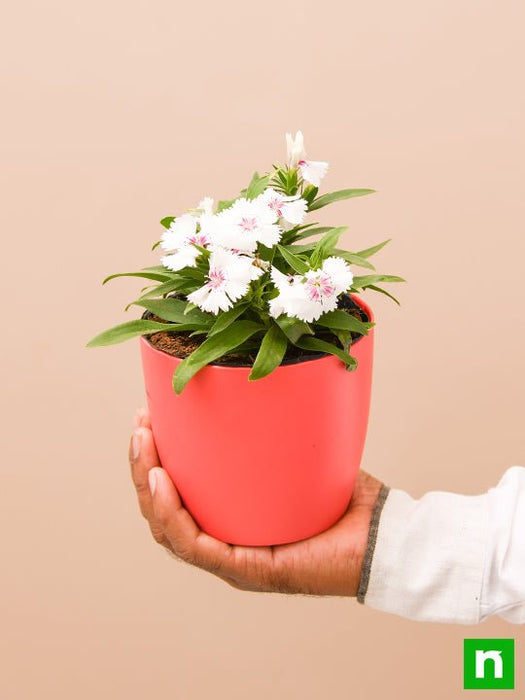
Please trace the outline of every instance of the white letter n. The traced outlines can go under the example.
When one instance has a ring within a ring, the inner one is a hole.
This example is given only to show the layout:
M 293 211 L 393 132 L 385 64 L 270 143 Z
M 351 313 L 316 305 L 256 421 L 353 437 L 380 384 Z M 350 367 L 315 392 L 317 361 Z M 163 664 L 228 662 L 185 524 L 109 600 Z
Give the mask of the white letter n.
M 503 679 L 503 662 L 501 656 L 502 651 L 496 650 L 484 651 L 480 650 L 476 650 L 475 677 L 481 679 L 485 678 L 485 663 L 487 659 L 491 659 L 494 663 L 494 678 Z

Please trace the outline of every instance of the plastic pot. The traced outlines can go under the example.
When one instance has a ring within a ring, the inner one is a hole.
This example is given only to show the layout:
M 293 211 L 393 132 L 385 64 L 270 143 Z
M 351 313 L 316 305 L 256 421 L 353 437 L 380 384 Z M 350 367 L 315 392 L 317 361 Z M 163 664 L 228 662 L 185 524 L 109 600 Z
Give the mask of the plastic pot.
M 352 344 L 352 353 L 359 362 L 356 371 L 347 371 L 342 361 L 330 355 L 283 365 L 262 380 L 248 381 L 249 367 L 209 365 L 195 375 L 179 396 L 172 390 L 172 374 L 182 360 L 155 348 L 145 337 L 140 338 L 145 383 L 154 436 L 162 465 L 173 480 L 187 508 L 202 529 L 217 538 L 229 543 L 255 546 L 285 543 L 307 538 L 327 529 L 343 515 L 351 498 L 365 443 L 370 405 L 373 353 L 373 334 L 373 330 Z M 373 321 L 372 310 L 358 297 L 351 297 Z

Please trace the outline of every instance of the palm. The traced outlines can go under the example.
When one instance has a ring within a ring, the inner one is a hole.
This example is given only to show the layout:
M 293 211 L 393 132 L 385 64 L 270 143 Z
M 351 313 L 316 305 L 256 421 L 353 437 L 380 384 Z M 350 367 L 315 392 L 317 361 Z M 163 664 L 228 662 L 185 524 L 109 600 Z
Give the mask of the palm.
M 371 513 L 380 485 L 373 477 L 360 472 L 352 500 L 343 516 L 332 527 L 316 536 L 298 542 L 270 547 L 234 547 L 233 551 L 240 581 L 256 581 L 253 586 L 241 586 L 252 590 L 274 590 L 280 592 L 338 595 L 351 595 L 358 583 L 359 576 L 351 573 L 361 562 L 368 534 Z M 254 577 L 254 571 L 265 572 L 265 577 Z M 234 585 L 236 581 L 228 581 Z
M 139 417 L 130 453 L 133 480 L 136 487 L 141 511 L 148 521 L 154 538 L 177 557 L 213 573 L 237 588 L 254 591 L 269 591 L 326 595 L 356 595 L 372 511 L 381 487 L 379 480 L 363 472 L 359 473 L 352 499 L 347 510 L 337 523 L 321 534 L 299 542 L 269 547 L 233 546 L 220 541 L 201 531 L 183 504 L 167 473 L 160 467 L 148 415 L 144 413 Z M 139 452 L 135 447 L 137 440 L 140 444 Z

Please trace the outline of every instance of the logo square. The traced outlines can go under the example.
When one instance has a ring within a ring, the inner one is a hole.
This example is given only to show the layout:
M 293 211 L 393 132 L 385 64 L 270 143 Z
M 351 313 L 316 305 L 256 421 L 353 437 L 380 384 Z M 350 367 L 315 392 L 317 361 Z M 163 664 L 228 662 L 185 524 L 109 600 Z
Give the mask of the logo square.
M 464 639 L 464 689 L 514 689 L 514 639 Z

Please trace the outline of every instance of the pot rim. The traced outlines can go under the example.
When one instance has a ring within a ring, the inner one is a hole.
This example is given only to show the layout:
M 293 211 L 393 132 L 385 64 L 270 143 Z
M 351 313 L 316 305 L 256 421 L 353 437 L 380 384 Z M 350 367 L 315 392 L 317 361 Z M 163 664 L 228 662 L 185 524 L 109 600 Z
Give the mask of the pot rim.
M 307 362 L 312 362 L 334 358 L 331 353 L 318 353 L 314 355 L 304 355 L 299 358 L 292 358 L 281 363 L 278 368 L 283 367 L 297 365 L 301 365 Z M 349 294 L 350 298 L 365 312 L 368 317 L 368 322 L 374 322 L 374 315 L 371 308 L 359 295 L 353 294 Z M 240 370 L 251 370 L 252 365 L 245 365 L 211 362 L 206 367 L 214 367 L 219 369 Z M 139 340 L 145 343 L 150 349 L 162 355 L 174 358 L 182 361 L 184 359 L 160 349 L 153 345 L 145 335 L 141 335 Z M 352 345 L 356 344 L 367 336 L 361 335 Z M 148 312 L 146 311 L 142 317 L 144 318 Z

